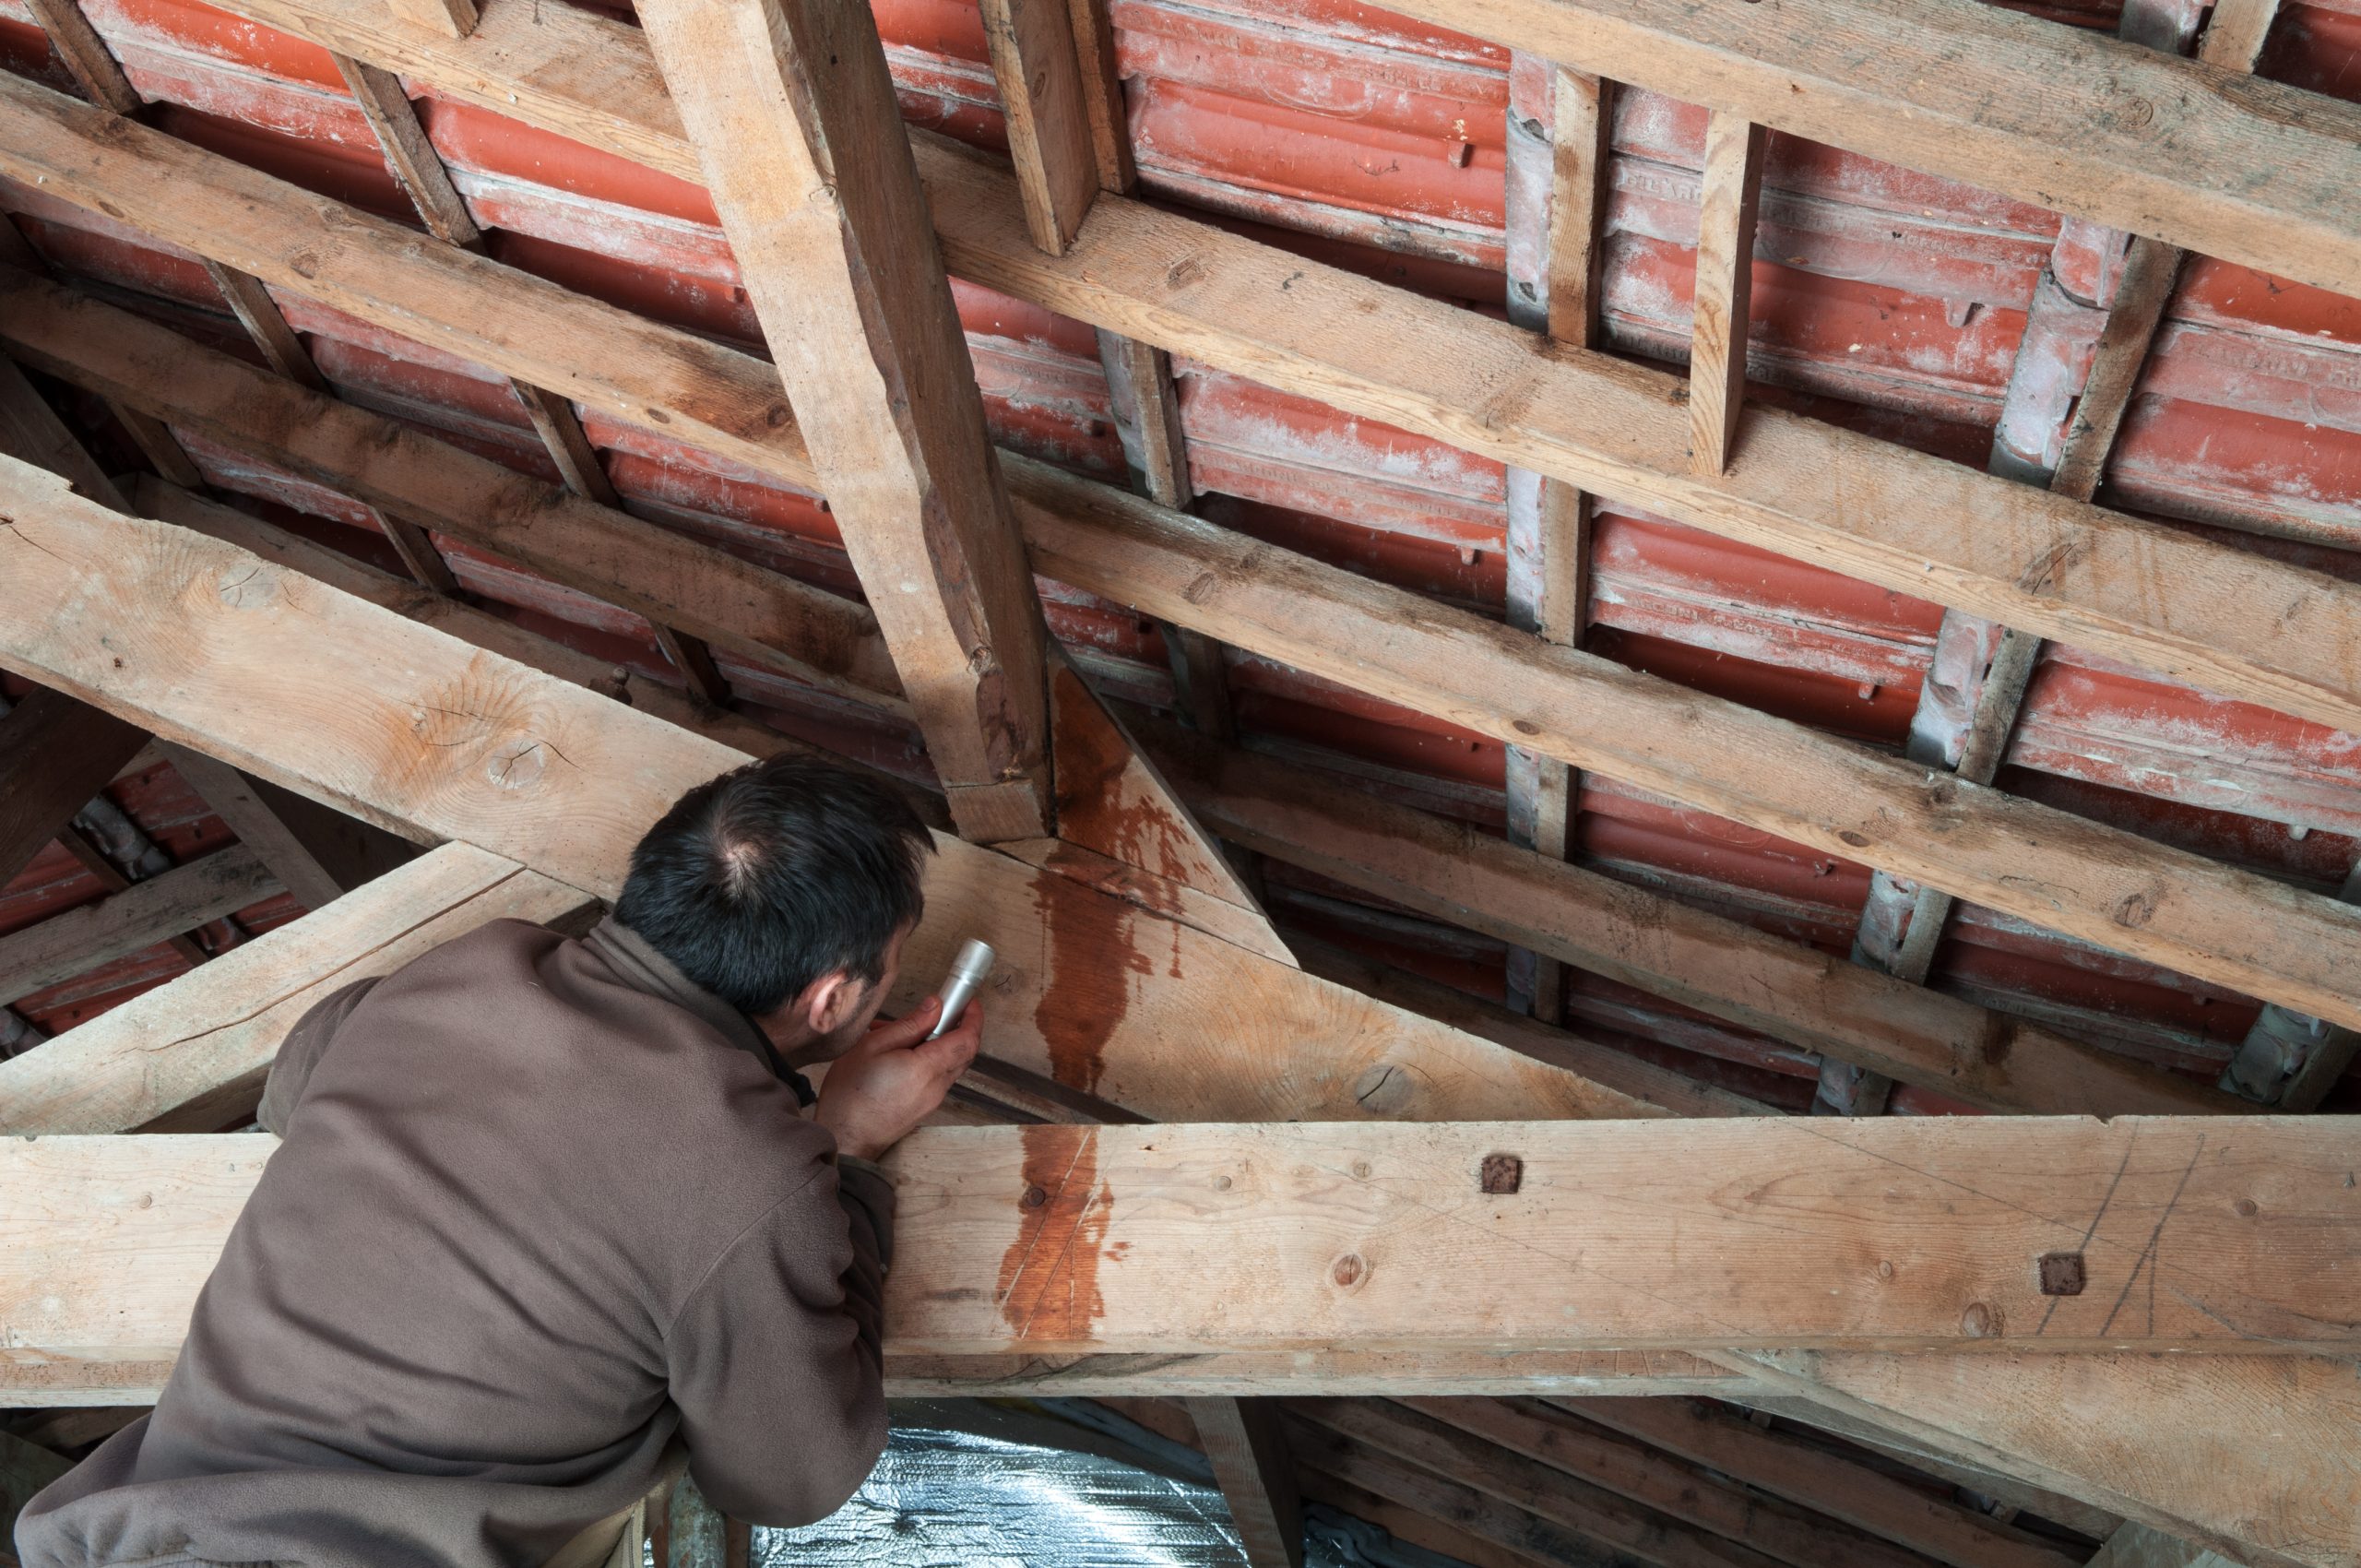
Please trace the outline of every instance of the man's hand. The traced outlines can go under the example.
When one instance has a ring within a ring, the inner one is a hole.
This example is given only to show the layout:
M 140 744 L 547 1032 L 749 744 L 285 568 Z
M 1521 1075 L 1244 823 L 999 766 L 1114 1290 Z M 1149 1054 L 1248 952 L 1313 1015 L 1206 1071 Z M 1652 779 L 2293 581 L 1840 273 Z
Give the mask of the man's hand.
M 957 1026 L 931 1041 L 925 1038 L 940 1015 L 940 998 L 932 997 L 901 1019 L 880 1022 L 845 1055 L 829 1064 L 813 1117 L 835 1134 L 840 1154 L 875 1160 L 940 1105 L 953 1082 L 967 1066 L 979 1050 L 982 1019 L 981 1000 L 969 1002 Z

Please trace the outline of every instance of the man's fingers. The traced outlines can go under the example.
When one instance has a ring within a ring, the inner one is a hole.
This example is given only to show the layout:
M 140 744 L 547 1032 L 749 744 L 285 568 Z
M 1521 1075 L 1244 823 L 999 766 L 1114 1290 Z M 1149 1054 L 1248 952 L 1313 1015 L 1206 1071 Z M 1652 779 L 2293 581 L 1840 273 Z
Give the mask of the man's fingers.
M 911 1048 L 924 1041 L 940 1015 L 941 1000 L 939 996 L 930 996 L 900 1018 L 875 1023 L 860 1043 L 861 1049 L 875 1051 Z
M 955 1027 L 935 1039 L 924 1041 L 919 1048 L 928 1058 L 930 1065 L 947 1079 L 964 1072 L 979 1050 L 982 1023 L 982 1005 L 980 1001 L 970 1001 Z

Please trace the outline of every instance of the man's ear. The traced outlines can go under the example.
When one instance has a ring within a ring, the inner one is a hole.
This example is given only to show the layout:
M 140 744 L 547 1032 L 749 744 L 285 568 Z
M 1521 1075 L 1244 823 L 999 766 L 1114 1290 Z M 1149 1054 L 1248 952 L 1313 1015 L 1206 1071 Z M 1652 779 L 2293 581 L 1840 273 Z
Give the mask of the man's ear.
M 855 1016 L 864 998 L 866 985 L 841 968 L 818 978 L 806 988 L 803 1000 L 806 1022 L 816 1037 L 831 1034 Z

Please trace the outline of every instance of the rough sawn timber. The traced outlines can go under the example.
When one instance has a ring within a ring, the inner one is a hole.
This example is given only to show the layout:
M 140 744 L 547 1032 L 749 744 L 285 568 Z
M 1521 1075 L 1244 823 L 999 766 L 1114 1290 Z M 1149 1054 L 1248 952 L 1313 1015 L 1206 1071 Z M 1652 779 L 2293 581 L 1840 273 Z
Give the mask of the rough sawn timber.
M 1812 1051 L 1825 1052 L 1992 1110 L 2101 1114 L 2221 1112 L 2244 1109 L 2232 1097 L 1979 1005 L 1918 986 L 1654 892 L 1515 845 L 1470 825 L 1342 788 L 1274 759 L 1208 745 L 1173 724 L 1139 727 L 1169 776 L 1212 828 L 1236 843 L 1418 911 L 1509 942 Z
M 871 9 L 837 0 L 641 0 L 637 16 L 696 142 L 712 196 L 850 559 L 869 597 L 962 834 L 984 843 L 1053 832 L 1047 695 L 1047 632 L 986 427 L 981 394 L 929 219 Z
M 1796 1352 L 1717 1355 L 1721 1363 L 1767 1379 L 1804 1400 L 2044 1488 L 2058 1491 L 2174 1535 L 2218 1546 L 2244 1563 L 2350 1568 L 2361 1556 L 2361 1380 L 2351 1357 L 2120 1355 L 2089 1359 L 2018 1353 L 2005 1348 L 1973 1358 Z
M 666 625 L 679 625 L 761 664 L 785 665 L 813 683 L 891 709 L 900 686 L 872 614 L 863 607 L 483 457 L 403 422 L 314 392 L 158 324 L 45 281 L 0 267 L 0 339 L 24 362 L 303 477 L 519 563 L 552 579 Z
M 544 922 L 575 913 L 592 903 L 590 896 L 469 844 L 444 846 L 199 968 L 0 1064 L 0 1134 L 18 1135 L 214 1129 L 254 1108 L 270 1063 L 289 1028 L 311 1005 L 354 980 L 384 973 L 487 921 L 505 918 Z
M 2361 910 L 2248 873 L 1928 770 L 1499 624 L 1020 458 L 1009 461 L 1038 571 L 1386 699 L 1842 857 L 1865 861 L 2100 944 L 2263 996 L 2297 990 L 2339 1021 L 2361 1017 L 2351 979 L 2361 960 Z
M 2361 1152 L 2361 1130 L 2343 1118 L 2258 1117 L 2228 1138 L 2209 1120 L 1981 1117 L 1606 1122 L 926 1127 L 903 1141 L 884 1162 L 897 1191 L 896 1265 L 887 1286 L 886 1345 L 899 1354 L 977 1355 L 1399 1349 L 1695 1349 L 1774 1345 L 1927 1349 L 2011 1346 L 2035 1362 L 2136 1348 L 2352 1352 L 2361 1330 L 2349 1317 L 2361 1199 L 2341 1178 Z M 14 1348 L 77 1356 L 168 1353 L 274 1142 L 267 1134 L 47 1138 L 0 1143 L 0 1295 Z M 2042 1295 L 2037 1260 L 2060 1249 L 2082 1253 L 2089 1286 L 2078 1296 Z M 1524 1162 L 1516 1194 L 1486 1195 L 1477 1176 L 1488 1157 L 1506 1150 Z
M 682 791 L 745 760 L 743 754 L 402 618 L 216 540 L 165 524 L 126 518 L 76 497 L 55 476 L 0 458 L 0 508 L 19 522 L 0 542 L 12 592 L 0 598 L 0 664 L 62 683 L 184 744 L 397 832 L 470 842 L 585 891 L 612 897 L 632 845 Z M 1653 1108 L 1565 1072 L 1263 956 L 1054 872 L 938 834 L 926 918 L 906 953 L 896 1008 L 918 1001 L 968 934 L 990 932 L 1002 956 L 986 1001 L 996 1057 L 1155 1117 L 1204 1104 L 1232 1119 L 1648 1115 Z
M 1691 475 L 1685 380 L 1542 339 L 1507 323 L 1343 272 L 1180 214 L 1104 193 L 1066 253 L 1051 257 L 1033 244 L 1014 176 L 1005 165 L 921 132 L 913 140 L 944 260 L 954 274 L 1104 328 L 1709 530 L 2345 731 L 2361 731 L 2361 592 L 2334 579 L 1774 409 L 1753 410 L 1740 459 L 1723 476 Z M 232 0 L 231 9 L 419 77 L 439 90 L 694 182 L 704 174 L 635 29 L 590 15 L 496 0 L 476 37 L 457 42 L 391 34 L 366 16 L 367 0 Z M 2360 120 L 2361 109 L 2295 94 Z

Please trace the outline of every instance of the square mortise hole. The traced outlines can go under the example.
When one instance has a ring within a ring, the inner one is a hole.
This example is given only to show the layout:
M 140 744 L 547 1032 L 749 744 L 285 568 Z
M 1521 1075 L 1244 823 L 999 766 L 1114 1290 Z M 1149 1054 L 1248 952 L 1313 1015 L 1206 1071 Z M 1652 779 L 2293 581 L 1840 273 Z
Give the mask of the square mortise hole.
M 2042 1294 L 2053 1297 L 2077 1296 L 2082 1293 L 2086 1284 L 2084 1255 L 2078 1252 L 2062 1252 L 2045 1254 L 2039 1259 L 2039 1288 Z
M 1480 1191 L 1489 1195 L 1515 1194 L 1520 1190 L 1522 1176 L 1522 1160 L 1513 1154 L 1495 1153 L 1486 1156 L 1481 1163 L 1479 1173 Z

